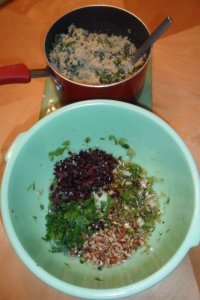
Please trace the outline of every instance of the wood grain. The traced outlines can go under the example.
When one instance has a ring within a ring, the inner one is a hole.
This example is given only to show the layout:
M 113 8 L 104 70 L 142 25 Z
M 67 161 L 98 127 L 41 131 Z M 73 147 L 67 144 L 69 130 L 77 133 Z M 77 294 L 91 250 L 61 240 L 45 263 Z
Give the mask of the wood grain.
M 191 1 L 183 0 L 162 0 L 158 1 L 154 0 L 153 1 L 143 0 L 141 4 L 141 0 L 128 1 L 130 0 L 124 0 L 125 8 L 129 10 L 141 18 L 149 28 L 152 31 L 165 17 L 169 15 L 174 20 L 174 24 L 163 36 L 167 36 L 193 27 L 199 25 L 200 5 L 200 0 L 189 0 Z
M 200 0 L 183 1 L 163 0 L 142 1 L 138 0 L 133 1 L 125 0 L 111 0 L 109 1 L 101 1 L 102 4 L 109 4 L 125 8 L 137 14 L 147 25 L 152 30 L 167 14 L 173 18 L 174 23 L 164 36 L 155 45 L 153 49 L 152 65 L 153 73 L 153 111 L 171 125 L 182 137 L 195 159 L 200 171 L 200 93 L 199 84 L 200 62 L 199 58 L 200 52 Z M 39 68 L 45 66 L 45 59 L 43 53 L 43 41 L 49 27 L 55 20 L 66 12 L 83 5 L 92 4 L 99 4 L 99 1 L 63 0 L 17 0 L 8 2 L 0 7 L 0 38 L 1 42 L 0 53 L 0 66 L 16 63 L 23 62 L 30 68 Z M 8 85 L 0 86 L 0 118 L 1 122 L 0 131 L 0 176 L 2 175 L 4 164 L 3 157 L 10 144 L 19 133 L 31 127 L 38 119 L 44 84 L 44 79 L 35 79 L 29 84 Z M 5 300 L 19 299 L 23 300 L 34 299 L 58 299 L 74 299 L 71 297 L 67 297 L 48 287 L 36 278 L 25 268 L 12 249 L 0 223 L 0 239 L 1 243 L 0 260 L 1 271 L 0 280 L 0 299 Z M 143 294 L 142 299 L 200 299 L 188 256 L 171 276 L 167 277 L 168 283 L 164 282 L 158 287 L 146 294 Z M 190 255 L 197 281 L 200 287 L 200 246 L 190 251 Z M 166 283 L 163 295 L 160 292 Z

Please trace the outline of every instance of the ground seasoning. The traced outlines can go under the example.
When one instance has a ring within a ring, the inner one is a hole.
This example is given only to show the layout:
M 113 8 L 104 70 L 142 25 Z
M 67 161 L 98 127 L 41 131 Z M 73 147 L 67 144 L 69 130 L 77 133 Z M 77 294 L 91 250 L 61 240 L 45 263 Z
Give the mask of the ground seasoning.
M 111 154 L 99 149 L 90 149 L 76 153 L 70 153 L 69 157 L 56 163 L 54 167 L 54 180 L 50 187 L 49 197 L 50 201 L 49 211 L 46 217 L 47 223 L 47 233 L 45 239 L 49 241 L 53 241 L 53 246 L 50 252 L 69 252 L 74 257 L 78 257 L 83 261 L 88 261 L 100 267 L 109 267 L 124 262 L 132 255 L 134 251 L 145 244 L 149 236 L 154 229 L 155 223 L 160 217 L 158 198 L 153 188 L 153 182 L 152 178 L 148 178 L 144 169 L 140 166 L 131 161 L 125 161 L 121 158 L 116 158 Z

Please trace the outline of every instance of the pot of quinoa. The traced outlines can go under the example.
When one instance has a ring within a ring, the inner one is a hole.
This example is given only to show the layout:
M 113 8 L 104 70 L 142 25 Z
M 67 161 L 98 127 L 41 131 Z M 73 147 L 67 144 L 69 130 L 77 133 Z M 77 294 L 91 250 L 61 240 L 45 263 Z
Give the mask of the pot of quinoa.
M 135 15 L 125 10 L 115 7 L 103 5 L 93 5 L 79 8 L 75 10 L 71 11 L 60 18 L 54 23 L 48 32 L 45 41 L 45 53 L 48 65 L 53 74 L 54 80 L 60 99 L 67 103 L 87 99 L 101 98 L 122 100 L 135 103 L 142 89 L 151 53 L 151 48 L 134 66 L 131 62 L 131 57 L 133 57 L 136 50 L 149 36 L 149 31 L 144 23 Z
M 1 185 L 1 214 L 6 233 L 15 251 L 25 265 L 40 279 L 55 289 L 78 298 L 91 299 L 117 299 L 140 293 L 156 284 L 174 270 L 191 248 L 199 244 L 200 238 L 200 193 L 199 172 L 190 151 L 180 137 L 169 125 L 154 114 L 133 104 L 106 99 L 93 99 L 67 105 L 44 118 L 27 131 L 18 136 L 8 151 L 6 157 L 6 164 Z

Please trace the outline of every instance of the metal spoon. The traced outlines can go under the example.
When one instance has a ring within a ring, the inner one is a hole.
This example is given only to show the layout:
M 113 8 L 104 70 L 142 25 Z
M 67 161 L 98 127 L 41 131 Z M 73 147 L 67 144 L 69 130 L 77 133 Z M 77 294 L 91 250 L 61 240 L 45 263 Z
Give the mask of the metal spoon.
M 135 54 L 132 58 L 131 60 L 134 65 L 145 53 L 153 44 L 154 42 L 158 40 L 160 36 L 164 33 L 173 22 L 173 20 L 168 15 L 162 22 L 150 35 L 147 40 L 145 40 L 141 46 L 137 49 Z

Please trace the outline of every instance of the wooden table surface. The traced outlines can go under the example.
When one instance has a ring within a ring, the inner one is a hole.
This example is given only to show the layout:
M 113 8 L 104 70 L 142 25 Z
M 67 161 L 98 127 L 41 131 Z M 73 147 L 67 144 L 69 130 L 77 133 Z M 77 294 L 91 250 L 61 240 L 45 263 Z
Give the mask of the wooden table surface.
M 48 28 L 55 20 L 66 12 L 77 7 L 89 4 L 110 4 L 125 8 L 137 14 L 147 25 L 151 31 L 167 14 L 173 18 L 174 23 L 161 39 L 154 45 L 152 61 L 153 79 L 153 111 L 171 125 L 180 135 L 188 146 L 194 157 L 200 170 L 200 161 L 200 74 L 200 4 L 199 0 L 184 1 L 162 0 L 142 1 L 138 0 L 132 1 L 127 0 L 93 1 L 70 0 L 66 1 L 60 0 L 14 0 L 0 6 L 0 66 L 23 62 L 30 68 L 40 68 L 45 66 L 45 59 L 43 53 L 43 41 Z M 16 84 L 0 86 L 0 118 L 1 122 L 0 133 L 0 176 L 2 176 L 4 165 L 3 157 L 10 144 L 19 133 L 28 129 L 38 120 L 44 84 L 44 79 L 36 79 L 27 84 Z M 50 288 L 40 281 L 26 269 L 11 247 L 0 223 L 0 244 L 1 248 L 0 255 L 0 299 L 4 300 L 61 299 L 72 299 L 72 297 L 64 295 Z M 200 299 L 198 288 L 200 284 L 200 247 L 191 250 L 189 254 L 170 276 L 153 288 L 140 295 L 133 299 Z

